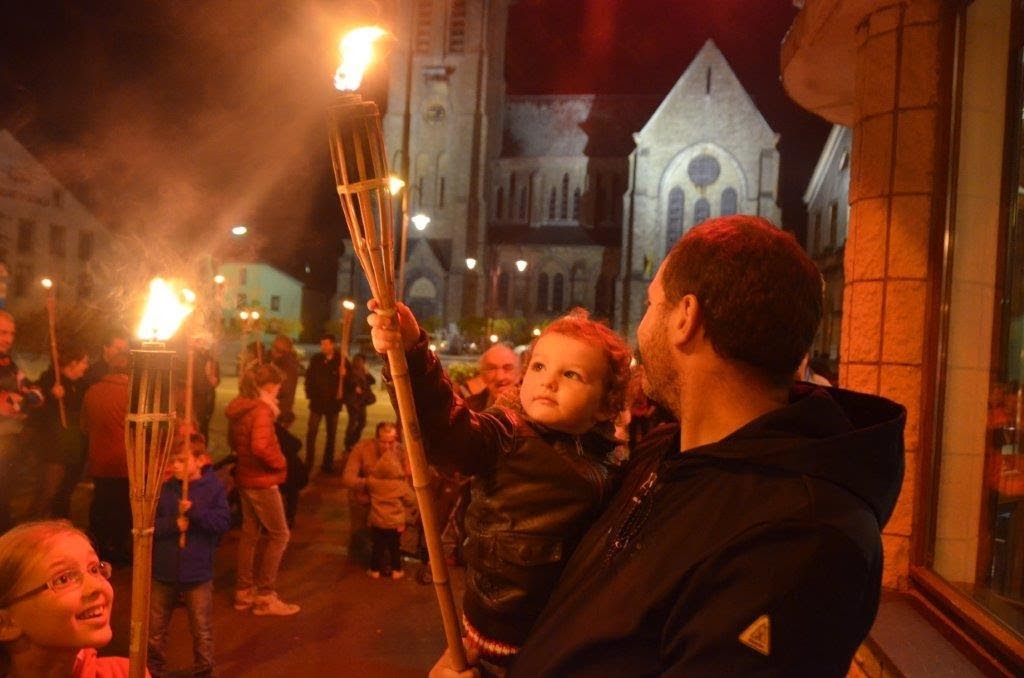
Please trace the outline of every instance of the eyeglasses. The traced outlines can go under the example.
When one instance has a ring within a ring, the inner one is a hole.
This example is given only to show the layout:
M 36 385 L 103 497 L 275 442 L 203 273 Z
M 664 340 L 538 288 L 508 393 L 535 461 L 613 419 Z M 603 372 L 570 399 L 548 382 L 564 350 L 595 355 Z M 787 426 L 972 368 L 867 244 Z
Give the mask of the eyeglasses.
M 49 589 L 55 593 L 60 593 L 79 588 L 83 585 L 85 574 L 87 573 L 95 577 L 101 577 L 108 581 L 113 573 L 110 563 L 101 561 L 88 567 L 85 573 L 79 570 L 67 570 L 56 575 L 46 582 L 8 601 L 3 607 L 9 606 Z

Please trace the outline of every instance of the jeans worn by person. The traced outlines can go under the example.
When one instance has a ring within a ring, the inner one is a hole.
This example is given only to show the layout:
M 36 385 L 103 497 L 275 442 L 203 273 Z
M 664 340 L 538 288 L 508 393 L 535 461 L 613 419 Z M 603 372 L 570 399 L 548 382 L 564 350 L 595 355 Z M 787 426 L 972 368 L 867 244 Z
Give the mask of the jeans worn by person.
M 326 438 L 321 465 L 321 471 L 332 472 L 333 468 L 339 412 L 332 412 L 322 413 L 310 410 L 309 415 L 306 442 L 306 468 L 312 470 L 312 466 L 315 460 L 316 450 L 316 441 L 321 420 L 325 420 Z
M 193 640 L 194 663 L 192 671 L 193 676 L 212 676 L 214 663 L 213 647 L 212 610 L 213 582 L 209 581 L 195 584 L 171 584 L 153 580 L 152 585 L 147 667 L 153 678 L 160 678 L 165 674 L 166 664 L 165 650 L 167 629 L 174 610 L 179 600 L 183 602 L 188 614 Z
M 250 589 L 255 585 L 257 597 L 274 593 L 277 575 L 282 558 L 290 537 L 279 487 L 259 489 L 239 488 L 243 516 L 242 531 L 238 548 L 237 589 Z M 266 543 L 258 571 L 253 572 L 257 543 Z

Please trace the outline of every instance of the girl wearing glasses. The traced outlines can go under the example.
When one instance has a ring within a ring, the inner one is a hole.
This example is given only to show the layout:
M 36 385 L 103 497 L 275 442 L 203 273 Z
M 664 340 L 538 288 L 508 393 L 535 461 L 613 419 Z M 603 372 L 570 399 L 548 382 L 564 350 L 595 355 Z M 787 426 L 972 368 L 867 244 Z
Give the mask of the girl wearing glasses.
M 100 561 L 87 537 L 65 520 L 21 524 L 0 537 L 0 676 L 19 678 L 25 676 L 42 677 L 95 676 L 99 678 L 120 678 L 128 675 L 128 663 L 126 658 L 97 658 L 95 649 L 107 645 L 112 637 L 110 622 L 113 591 L 108 580 L 111 574 L 110 565 Z

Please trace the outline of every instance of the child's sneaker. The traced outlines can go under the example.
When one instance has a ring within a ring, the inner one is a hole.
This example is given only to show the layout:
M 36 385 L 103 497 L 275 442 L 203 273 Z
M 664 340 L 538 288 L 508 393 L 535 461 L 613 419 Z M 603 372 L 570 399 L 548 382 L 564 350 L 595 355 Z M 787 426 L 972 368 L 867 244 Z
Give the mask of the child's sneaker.
M 377 579 L 379 579 L 381 575 L 379 571 L 371 569 L 370 569 L 368 570 L 367 571 L 367 575 L 372 578 Z
M 394 580 L 398 580 L 404 577 L 405 575 L 404 571 L 400 569 L 395 569 L 391 574 L 391 578 Z
M 300 605 L 286 603 L 280 600 L 275 592 L 269 594 L 255 597 L 253 601 L 253 614 L 259 616 L 288 616 L 296 614 L 300 611 Z
M 251 587 L 247 589 L 239 589 L 235 591 L 234 598 L 234 608 L 237 610 L 242 611 L 250 609 L 254 602 L 254 591 Z

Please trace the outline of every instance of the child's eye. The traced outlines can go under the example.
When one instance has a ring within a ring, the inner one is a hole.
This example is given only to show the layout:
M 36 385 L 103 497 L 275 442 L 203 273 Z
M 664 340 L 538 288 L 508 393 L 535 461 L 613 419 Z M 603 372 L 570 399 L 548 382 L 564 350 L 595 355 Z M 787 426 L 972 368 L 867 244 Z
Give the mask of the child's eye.
M 77 573 L 72 570 L 71 570 L 57 574 L 51 581 L 51 585 L 57 589 L 65 588 L 74 584 L 77 578 Z
M 567 370 L 564 374 L 567 378 L 577 380 L 581 380 L 582 378 L 580 374 L 571 370 Z
M 538 362 L 535 362 L 531 363 L 530 368 L 533 371 L 541 371 L 544 367 L 543 363 Z

